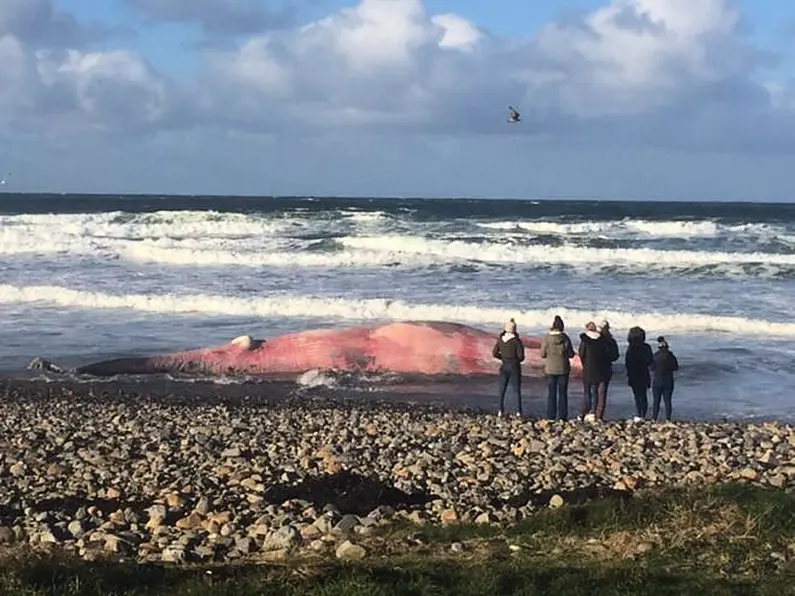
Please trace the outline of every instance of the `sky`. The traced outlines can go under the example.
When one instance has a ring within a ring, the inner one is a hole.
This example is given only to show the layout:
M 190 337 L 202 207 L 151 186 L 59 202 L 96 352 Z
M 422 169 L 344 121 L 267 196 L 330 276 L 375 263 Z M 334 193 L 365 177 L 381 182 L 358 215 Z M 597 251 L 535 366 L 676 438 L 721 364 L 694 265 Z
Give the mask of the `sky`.
M 6 192 L 37 192 L 537 198 L 584 198 L 657 200 L 793 201 L 795 178 L 795 7 L 779 0 L 339 0 L 0 0 L 0 172 Z M 507 105 L 518 106 L 523 121 L 507 123 Z

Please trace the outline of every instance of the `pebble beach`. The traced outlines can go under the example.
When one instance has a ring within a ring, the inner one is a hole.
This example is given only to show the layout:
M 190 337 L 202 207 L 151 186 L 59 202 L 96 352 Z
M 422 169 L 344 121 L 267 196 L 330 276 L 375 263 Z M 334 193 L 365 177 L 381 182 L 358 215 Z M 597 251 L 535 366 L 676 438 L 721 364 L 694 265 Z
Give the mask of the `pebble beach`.
M 628 422 L 558 423 L 529 419 L 499 419 L 487 413 L 425 405 L 327 398 L 322 392 L 297 392 L 289 382 L 229 387 L 195 384 L 126 385 L 0 380 L 0 544 L 36 550 L 61 550 L 91 561 L 107 557 L 148 562 L 222 562 L 282 559 L 302 550 L 353 560 L 369 556 L 367 536 L 395 521 L 442 524 L 469 523 L 507 525 L 533 515 L 541 508 L 556 507 L 616 491 L 626 495 L 655 488 L 741 482 L 786 490 L 795 484 L 795 428 L 785 423 Z

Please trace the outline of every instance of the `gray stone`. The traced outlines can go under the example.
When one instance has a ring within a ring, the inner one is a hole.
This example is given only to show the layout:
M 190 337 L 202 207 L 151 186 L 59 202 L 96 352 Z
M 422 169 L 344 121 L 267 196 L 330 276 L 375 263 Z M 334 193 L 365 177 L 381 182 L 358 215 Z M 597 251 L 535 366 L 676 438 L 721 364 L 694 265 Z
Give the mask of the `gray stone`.
M 360 545 L 354 544 L 349 541 L 345 541 L 338 546 L 335 552 L 336 558 L 343 560 L 350 560 L 352 561 L 364 559 L 366 557 L 367 553 L 366 549 Z

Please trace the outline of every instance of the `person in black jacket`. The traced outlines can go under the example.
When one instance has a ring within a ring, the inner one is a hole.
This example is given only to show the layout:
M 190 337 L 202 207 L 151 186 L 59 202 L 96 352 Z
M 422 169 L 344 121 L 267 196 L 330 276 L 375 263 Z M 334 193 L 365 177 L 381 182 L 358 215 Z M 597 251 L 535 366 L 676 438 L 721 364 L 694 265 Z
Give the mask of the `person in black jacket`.
M 625 368 L 627 376 L 627 381 L 633 393 L 636 407 L 636 413 L 635 422 L 640 421 L 646 418 L 648 411 L 648 390 L 651 385 L 651 378 L 649 370 L 654 364 L 654 356 L 651 348 L 647 342 L 645 330 L 640 327 L 632 327 L 629 331 L 627 336 L 628 346 L 625 355 Z
M 525 358 L 524 347 L 518 335 L 515 322 L 513 318 L 507 322 L 492 351 L 492 355 L 501 361 L 499 376 L 499 407 L 498 416 L 504 416 L 505 394 L 509 384 L 513 388 L 517 403 L 517 416 L 521 417 L 523 413 L 521 391 L 521 378 L 522 374 L 521 365 Z
M 607 350 L 594 322 L 588 322 L 583 333 L 579 337 L 580 341 L 578 352 L 582 365 L 583 397 L 580 414 L 581 420 L 590 421 L 595 420 L 596 416 L 594 410 L 595 400 L 598 404 L 598 388 L 600 384 L 604 385 L 604 372 L 607 359 Z
M 603 342 L 604 342 L 607 352 L 607 361 L 605 365 L 604 394 L 601 400 L 599 398 L 599 388 L 597 388 L 597 408 L 596 417 L 602 421 L 604 418 L 604 411 L 606 407 L 606 403 L 608 391 L 613 374 L 612 363 L 618 360 L 620 355 L 617 342 L 612 334 L 608 320 L 602 320 L 597 328 Z
M 679 369 L 679 364 L 677 358 L 671 350 L 664 336 L 657 337 L 658 347 L 658 351 L 654 354 L 653 363 L 653 375 L 652 390 L 653 400 L 652 417 L 655 421 L 658 418 L 661 400 L 665 403 L 666 421 L 671 421 L 672 407 L 672 397 L 674 390 L 674 372 Z

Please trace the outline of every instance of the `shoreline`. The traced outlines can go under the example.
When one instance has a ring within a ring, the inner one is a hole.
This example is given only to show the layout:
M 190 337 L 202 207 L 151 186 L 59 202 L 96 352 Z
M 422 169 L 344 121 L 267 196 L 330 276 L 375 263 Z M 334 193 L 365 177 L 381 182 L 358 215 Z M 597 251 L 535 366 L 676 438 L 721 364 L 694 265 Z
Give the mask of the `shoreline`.
M 437 525 L 474 524 L 507 528 L 547 509 L 610 497 L 628 497 L 673 488 L 694 488 L 736 483 L 787 491 L 795 486 L 795 429 L 789 424 L 696 423 L 553 423 L 531 420 L 501 420 L 472 411 L 456 411 L 433 405 L 397 404 L 296 396 L 288 384 L 268 386 L 270 393 L 218 392 L 216 386 L 190 387 L 186 394 L 174 395 L 167 384 L 141 395 L 118 385 L 105 393 L 94 387 L 44 383 L 33 393 L 25 384 L 0 384 L 0 445 L 4 457 L 0 464 L 0 543 L 59 548 L 87 560 L 109 555 L 146 562 L 231 561 L 260 556 L 282 556 L 294 550 L 334 551 L 344 542 L 354 543 L 390 521 Z
M 302 385 L 294 378 L 285 377 L 224 379 L 205 377 L 172 377 L 165 375 L 125 376 L 110 378 L 78 378 L 74 376 L 25 371 L 17 373 L 0 373 L 0 393 L 9 391 L 34 398 L 65 391 L 80 394 L 85 399 L 107 402 L 124 401 L 132 399 L 157 404 L 190 404 L 207 403 L 264 407 L 314 407 L 319 404 L 335 407 L 366 407 L 385 410 L 424 409 L 437 414 L 449 412 L 493 417 L 497 410 L 498 401 L 494 391 L 494 378 L 487 376 L 467 381 L 456 379 L 412 379 L 380 383 L 371 378 L 357 383 L 356 378 L 345 378 L 337 385 Z M 681 416 L 682 408 L 675 395 L 673 424 L 721 424 L 755 425 L 764 424 L 795 425 L 795 417 L 757 416 Z M 605 425 L 628 423 L 634 416 L 635 407 L 628 388 L 620 385 L 610 389 Z M 544 419 L 546 407 L 546 385 L 543 379 L 525 380 L 523 400 L 526 422 L 539 422 Z M 575 422 L 580 407 L 581 391 L 576 389 L 569 393 L 569 422 Z M 506 398 L 507 413 L 510 418 L 516 407 L 509 394 Z M 659 421 L 645 420 L 646 424 L 664 424 L 664 409 L 661 404 Z M 681 400 L 686 406 L 688 397 L 682 396 Z

